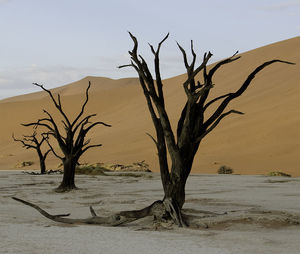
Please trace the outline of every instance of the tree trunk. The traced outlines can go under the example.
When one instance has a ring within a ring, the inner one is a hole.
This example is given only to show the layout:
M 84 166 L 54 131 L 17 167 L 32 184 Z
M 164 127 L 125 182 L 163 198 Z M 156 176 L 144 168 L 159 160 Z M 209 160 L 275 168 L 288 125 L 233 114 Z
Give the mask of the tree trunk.
M 73 189 L 77 189 L 77 187 L 75 185 L 75 169 L 77 162 L 74 158 L 66 158 L 63 160 L 64 170 L 63 179 L 60 185 L 56 190 L 60 192 L 62 192 L 69 191 Z
M 40 159 L 40 164 L 41 174 L 45 174 L 46 173 L 46 169 L 45 160 L 44 159 Z
M 190 152 L 189 153 L 185 152 L 184 154 L 181 150 L 181 153 L 186 155 L 181 155 L 180 157 L 176 157 L 176 159 L 173 159 L 173 164 L 171 169 L 170 178 L 168 181 L 164 179 L 162 179 L 164 190 L 165 195 L 164 200 L 167 199 L 171 199 L 178 207 L 181 210 L 185 202 L 185 188 L 187 179 L 190 173 L 195 153 L 195 150 L 190 150 Z
M 173 201 L 178 207 L 180 210 L 183 206 L 185 201 L 185 188 L 187 177 L 187 176 L 189 176 L 184 174 L 185 170 L 183 169 L 186 169 L 182 167 L 182 163 L 179 163 L 175 165 L 173 163 L 170 177 L 170 181 L 168 182 L 163 182 L 165 195 L 164 200 L 169 199 Z
M 41 174 L 45 174 L 46 172 L 46 167 L 45 162 L 46 156 L 44 157 L 40 149 L 38 147 L 37 152 L 39 157 L 40 165 Z
M 170 199 L 177 204 L 180 209 L 183 207 L 185 200 L 185 181 L 184 183 L 179 182 L 177 183 L 171 184 L 167 190 L 165 194 L 164 200 L 166 199 Z
M 185 186 L 187 178 L 187 177 L 182 174 L 178 175 L 173 173 L 171 173 L 170 182 L 166 184 L 165 189 L 164 187 L 165 192 L 165 196 L 164 197 L 163 202 L 167 216 L 169 215 L 170 217 L 174 222 L 176 224 L 180 227 L 186 227 L 187 225 L 182 216 L 181 210 L 185 202 Z M 178 168 L 176 172 L 181 172 L 182 168 Z

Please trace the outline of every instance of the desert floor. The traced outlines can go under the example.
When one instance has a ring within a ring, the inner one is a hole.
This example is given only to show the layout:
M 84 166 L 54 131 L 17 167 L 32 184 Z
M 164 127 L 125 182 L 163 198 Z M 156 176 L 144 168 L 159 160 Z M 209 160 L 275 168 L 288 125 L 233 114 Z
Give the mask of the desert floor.
M 157 173 L 138 175 L 141 177 L 125 176 L 76 176 L 76 182 L 79 190 L 68 193 L 57 193 L 52 190 L 59 184 L 62 176 L 58 175 L 35 176 L 24 174 L 20 171 L 0 171 L 0 253 L 7 253 L 152 253 L 203 253 L 207 254 L 224 253 L 236 254 L 251 253 L 282 253 L 295 254 L 300 252 L 300 178 L 292 178 L 257 176 L 225 175 L 192 175 L 188 181 L 186 191 L 186 202 L 183 210 L 189 221 L 191 228 L 178 228 L 168 223 L 162 224 L 153 223 L 152 218 L 145 218 L 122 227 L 109 227 L 82 225 L 72 226 L 53 222 L 44 217 L 32 208 L 15 201 L 10 197 L 15 196 L 37 204 L 49 212 L 54 214 L 71 212 L 71 218 L 80 218 L 89 217 L 89 206 L 92 205 L 98 215 L 107 215 L 112 212 L 130 209 L 140 209 L 163 196 L 160 177 Z

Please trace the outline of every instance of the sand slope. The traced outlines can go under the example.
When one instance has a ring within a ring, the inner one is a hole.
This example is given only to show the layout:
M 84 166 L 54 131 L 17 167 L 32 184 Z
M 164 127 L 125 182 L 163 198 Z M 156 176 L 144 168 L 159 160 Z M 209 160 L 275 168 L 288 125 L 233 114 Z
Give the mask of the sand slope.
M 273 44 L 244 53 L 241 59 L 224 67 L 215 78 L 215 85 L 212 95 L 217 96 L 237 89 L 255 67 L 265 61 L 278 58 L 299 64 L 293 66 L 276 63 L 266 69 L 258 75 L 243 96 L 235 100 L 228 108 L 246 112 L 244 116 L 231 116 L 224 120 L 216 130 L 204 140 L 200 148 L 194 164 L 193 172 L 215 173 L 219 166 L 224 164 L 232 167 L 237 173 L 246 174 L 260 174 L 276 170 L 284 171 L 295 176 L 300 176 L 300 68 L 300 36 L 292 39 Z M 87 113 L 97 113 L 95 120 L 100 120 L 111 124 L 113 128 L 99 126 L 90 133 L 93 142 L 103 144 L 103 148 L 91 150 L 82 158 L 81 162 L 109 162 L 130 163 L 135 161 L 146 160 L 154 171 L 158 170 L 155 147 L 145 132 L 154 133 L 151 121 L 141 89 L 137 78 L 131 78 L 116 80 L 99 77 L 87 77 L 79 81 L 56 89 L 53 92 L 59 92 L 62 96 L 64 108 L 69 113 L 79 112 L 81 103 L 84 97 L 84 91 L 90 79 L 92 83 L 90 101 L 87 107 Z M 30 131 L 19 124 L 43 117 L 43 107 L 51 112 L 56 112 L 45 93 L 38 92 L 32 94 L 15 97 L 0 101 L 0 115 L 1 119 L 0 134 L 0 169 L 13 169 L 17 162 L 26 160 L 37 161 L 34 152 L 22 149 L 21 145 L 12 141 L 11 136 L 12 131 L 17 136 Z M 174 127 L 180 113 L 180 109 L 184 103 L 185 97 L 182 86 L 184 74 L 164 81 L 165 94 L 168 111 Z M 49 167 L 55 167 L 59 162 L 51 157 L 48 161 Z

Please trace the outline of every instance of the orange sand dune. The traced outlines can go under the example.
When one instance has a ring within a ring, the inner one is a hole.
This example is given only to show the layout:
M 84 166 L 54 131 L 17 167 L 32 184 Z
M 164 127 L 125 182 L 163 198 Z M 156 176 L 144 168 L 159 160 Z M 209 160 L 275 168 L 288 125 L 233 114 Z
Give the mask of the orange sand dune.
M 247 174 L 261 174 L 277 170 L 286 172 L 296 176 L 300 176 L 300 54 L 300 36 L 292 39 L 276 43 L 241 54 L 242 58 L 236 62 L 226 65 L 216 76 L 214 80 L 215 84 L 212 95 L 217 96 L 237 89 L 255 67 L 265 61 L 277 58 L 297 63 L 293 66 L 277 63 L 265 69 L 258 75 L 243 96 L 235 100 L 228 108 L 243 111 L 245 115 L 232 115 L 226 118 L 204 141 L 200 147 L 194 163 L 193 172 L 210 173 L 215 173 L 221 165 L 227 165 L 233 168 L 236 173 Z M 90 134 L 93 143 L 102 143 L 103 147 L 90 150 L 82 157 L 81 162 L 129 163 L 144 160 L 150 164 L 152 170 L 158 171 L 158 167 L 155 146 L 145 133 L 155 133 L 152 124 L 141 89 L 137 78 L 130 78 L 115 80 L 99 77 L 87 77 L 81 80 L 52 90 L 61 94 L 64 108 L 72 116 L 79 111 L 83 100 L 88 81 L 92 82 L 89 102 L 86 113 L 97 113 L 95 119 L 109 123 L 114 127 L 109 128 L 101 126 L 96 127 Z M 30 129 L 19 125 L 43 117 L 42 109 L 46 109 L 52 112 L 56 112 L 49 99 L 43 91 L 32 94 L 14 97 L 0 101 L 0 115 L 1 119 L 0 134 L 0 169 L 14 169 L 18 162 L 27 160 L 36 162 L 33 168 L 38 168 L 38 162 L 34 151 L 23 149 L 19 143 L 13 142 L 11 136 L 13 131 L 18 138 L 21 134 L 30 133 Z M 167 107 L 174 129 L 182 106 L 185 100 L 185 96 L 182 86 L 184 75 L 164 80 L 164 85 Z M 48 168 L 56 167 L 59 163 L 55 157 L 48 157 Z

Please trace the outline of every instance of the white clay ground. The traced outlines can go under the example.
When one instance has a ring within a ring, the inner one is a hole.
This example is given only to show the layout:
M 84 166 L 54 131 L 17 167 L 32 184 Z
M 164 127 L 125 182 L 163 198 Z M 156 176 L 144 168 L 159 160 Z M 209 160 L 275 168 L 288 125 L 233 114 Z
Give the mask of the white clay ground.
M 175 227 L 169 224 L 158 225 L 153 223 L 152 218 L 147 218 L 119 227 L 109 227 L 85 225 L 78 225 L 74 226 L 57 223 L 49 220 L 32 208 L 15 201 L 10 197 L 15 196 L 33 202 L 50 213 L 57 214 L 70 212 L 72 218 L 90 217 L 89 206 L 92 205 L 98 215 L 105 215 L 123 210 L 140 209 L 163 197 L 161 182 L 158 174 L 147 174 L 141 177 L 123 176 L 76 176 L 76 184 L 81 189 L 67 193 L 57 193 L 52 190 L 59 185 L 62 175 L 54 175 L 36 176 L 23 174 L 19 171 L 0 171 L 0 253 L 46 254 L 67 253 L 107 253 L 112 254 L 137 253 L 146 254 L 165 253 L 234 254 L 262 253 L 267 254 L 296 254 L 300 253 L 300 178 L 267 177 L 262 176 L 218 175 L 191 175 L 188 181 L 186 191 L 186 201 L 183 211 L 189 219 L 192 228 L 184 229 Z

